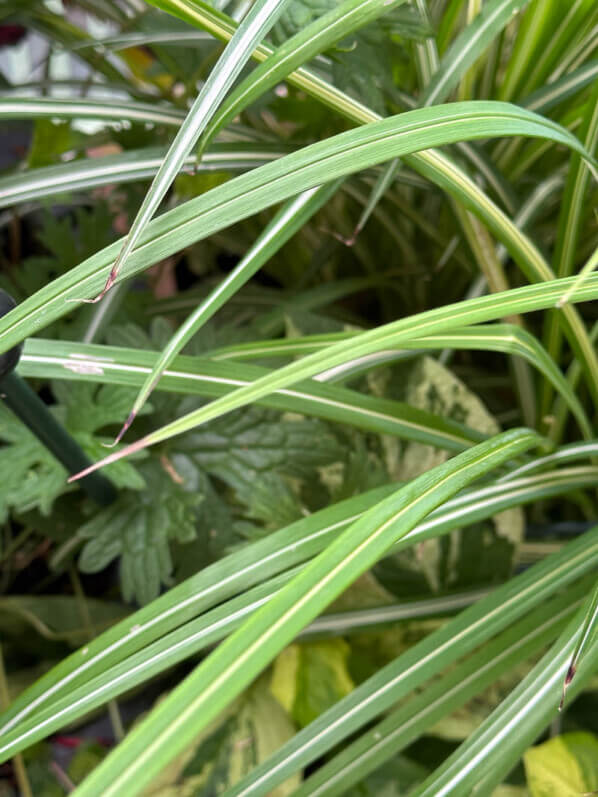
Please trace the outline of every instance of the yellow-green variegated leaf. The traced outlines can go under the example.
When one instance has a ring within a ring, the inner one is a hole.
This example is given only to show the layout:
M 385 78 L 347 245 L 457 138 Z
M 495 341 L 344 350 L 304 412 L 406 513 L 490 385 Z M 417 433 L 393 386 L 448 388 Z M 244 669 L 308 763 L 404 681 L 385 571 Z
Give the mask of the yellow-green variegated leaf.
M 576 732 L 558 736 L 528 750 L 523 758 L 528 786 L 532 797 L 575 797 L 598 789 L 598 737 L 588 732 Z

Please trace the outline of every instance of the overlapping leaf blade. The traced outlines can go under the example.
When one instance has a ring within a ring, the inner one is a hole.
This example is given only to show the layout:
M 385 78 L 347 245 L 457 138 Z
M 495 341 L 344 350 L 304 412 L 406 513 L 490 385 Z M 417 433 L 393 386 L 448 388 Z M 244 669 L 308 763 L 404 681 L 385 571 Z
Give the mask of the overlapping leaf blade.
M 540 135 L 565 144 L 584 154 L 583 149 L 575 137 L 550 121 L 511 106 L 474 102 L 458 103 L 413 111 L 340 134 L 240 176 L 219 187 L 164 214 L 150 225 L 141 243 L 131 255 L 121 276 L 128 277 L 185 246 L 277 202 L 320 184 L 324 173 L 328 182 L 381 161 L 456 140 L 480 138 L 498 134 Z M 113 271 L 123 243 L 116 242 L 52 283 L 0 320 L 0 349 L 5 350 L 28 335 L 34 327 L 31 320 L 39 307 L 43 305 L 46 322 L 61 316 L 70 309 L 65 299 L 93 296 Z
M 202 153 L 220 130 L 267 90 L 274 86 L 309 60 L 355 30 L 405 2 L 405 0 L 345 0 L 326 14 L 317 19 L 283 44 L 227 97 L 205 131 L 201 145 Z
M 153 177 L 166 154 L 167 149 L 150 147 L 142 150 L 131 150 L 118 155 L 89 159 L 83 159 L 63 164 L 35 169 L 0 179 L 0 207 L 9 207 L 25 201 L 38 200 L 64 192 L 88 190 L 101 186 L 135 181 Z M 226 144 L 214 144 L 210 152 L 205 154 L 200 164 L 194 154 L 185 160 L 184 168 L 188 167 L 199 173 L 220 170 L 230 172 L 245 171 L 276 159 L 284 154 L 285 150 L 271 145 L 250 145 L 246 142 L 243 146 Z
M 340 181 L 334 181 L 323 186 L 310 189 L 286 203 L 267 226 L 247 253 L 225 279 L 206 298 L 178 329 L 162 352 L 142 386 L 126 421 L 117 439 L 121 438 L 143 406 L 166 370 L 175 358 L 198 331 L 226 302 L 234 293 L 252 277 L 271 256 L 279 250 L 340 187 Z
M 409 340 L 421 336 L 425 337 L 437 332 L 442 333 L 462 324 L 476 323 L 502 317 L 508 313 L 547 307 L 574 283 L 571 278 L 503 292 L 462 302 L 455 306 L 449 305 L 420 314 L 414 319 L 408 317 L 327 347 L 321 352 L 315 352 L 217 400 L 176 420 L 96 464 L 82 473 L 78 477 L 144 448 L 180 434 L 200 424 L 259 399 L 348 360 L 391 347 L 399 347 Z M 594 297 L 598 291 L 598 276 L 592 275 L 576 292 L 576 297 L 587 296 Z
M 482 439 L 482 434 L 454 421 L 397 401 L 381 399 L 344 388 L 312 381 L 292 390 L 266 397 L 262 404 L 273 409 L 296 412 L 332 421 L 343 422 L 368 431 L 412 439 L 456 451 Z M 32 340 L 28 341 L 19 369 L 23 375 L 51 377 L 140 386 L 156 365 L 158 355 L 152 352 L 113 347 Z M 174 392 L 196 394 L 212 398 L 228 394 L 233 390 L 268 375 L 267 370 L 257 366 L 215 362 L 204 358 L 179 357 L 165 374 L 159 387 Z
M 118 273 L 138 243 L 145 228 L 156 211 L 173 181 L 213 114 L 247 61 L 255 47 L 271 28 L 289 0 L 257 0 L 251 7 L 205 82 L 198 96 L 182 124 L 147 193 L 119 252 L 102 291 L 94 300 L 100 299 L 114 283 Z
M 444 55 L 436 71 L 432 76 L 420 101 L 420 105 L 432 105 L 443 101 L 457 84 L 464 73 L 479 57 L 512 17 L 527 4 L 530 0 L 494 0 L 484 5 L 481 12 L 476 16 L 474 21 L 458 36 Z
M 559 553 L 547 558 L 463 612 L 449 624 L 429 635 L 362 684 L 353 692 L 301 731 L 266 762 L 259 766 L 230 792 L 230 796 L 266 794 L 291 773 L 304 767 L 324 754 L 441 669 L 448 666 L 525 614 L 531 606 L 538 606 L 555 588 L 554 576 L 556 572 L 569 584 L 581 575 L 578 567 L 582 566 L 584 573 L 592 572 L 598 551 L 597 529 L 595 529 Z M 592 550 L 590 563 L 585 557 L 588 550 Z
M 350 526 L 345 532 L 197 668 L 92 774 L 78 790 L 80 795 L 129 793 L 136 794 L 204 727 L 258 674 L 281 649 L 337 595 L 370 566 L 397 540 L 407 534 L 419 520 L 468 483 L 499 464 L 539 443 L 540 437 L 528 430 L 513 430 L 472 448 L 414 480 L 365 514 L 363 518 Z
M 420 797 L 430 797 L 442 794 L 464 794 L 475 785 L 490 792 L 509 772 L 526 749 L 554 717 L 560 699 L 560 685 L 564 680 L 570 659 L 581 632 L 580 624 L 586 608 L 582 607 L 558 639 L 525 679 L 468 740 L 413 793 Z M 595 670 L 595 656 L 598 649 L 598 640 L 595 640 L 571 687 L 571 694 L 578 692 L 588 681 Z
M 296 791 L 296 795 L 319 797 L 341 794 L 350 786 L 361 779 L 423 734 L 442 718 L 455 711 L 511 667 L 541 649 L 557 635 L 579 604 L 579 600 L 588 583 L 587 577 L 581 584 L 571 588 L 562 596 L 551 599 L 503 632 L 453 669 L 432 683 L 405 705 L 394 711 L 325 764 Z M 256 794 L 260 792 L 248 786 L 241 794 Z

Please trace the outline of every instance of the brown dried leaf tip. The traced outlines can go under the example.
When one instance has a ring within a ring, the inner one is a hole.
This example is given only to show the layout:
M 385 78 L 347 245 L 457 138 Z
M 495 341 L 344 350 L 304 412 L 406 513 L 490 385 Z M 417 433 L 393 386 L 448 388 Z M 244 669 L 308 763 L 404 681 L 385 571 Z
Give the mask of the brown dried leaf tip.
M 574 677 L 576 673 L 576 667 L 573 663 L 569 667 L 563 686 L 562 695 L 561 700 L 559 706 L 559 711 L 562 711 L 564 704 L 566 692 Z

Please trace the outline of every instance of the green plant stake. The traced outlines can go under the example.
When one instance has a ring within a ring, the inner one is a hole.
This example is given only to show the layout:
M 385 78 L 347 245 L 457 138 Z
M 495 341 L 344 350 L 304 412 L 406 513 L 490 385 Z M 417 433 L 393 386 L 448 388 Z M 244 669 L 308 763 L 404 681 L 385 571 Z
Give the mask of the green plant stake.
M 56 420 L 44 403 L 22 378 L 14 372 L 22 352 L 22 343 L 0 355 L 0 397 L 11 410 L 31 431 L 68 471 L 71 475 L 90 465 L 90 461 L 74 439 Z M 117 493 L 112 483 L 102 475 L 94 473 L 82 480 L 81 485 L 87 494 L 99 505 L 108 505 L 116 499 Z M 5 315 L 17 305 L 10 295 L 0 288 L 0 317 Z

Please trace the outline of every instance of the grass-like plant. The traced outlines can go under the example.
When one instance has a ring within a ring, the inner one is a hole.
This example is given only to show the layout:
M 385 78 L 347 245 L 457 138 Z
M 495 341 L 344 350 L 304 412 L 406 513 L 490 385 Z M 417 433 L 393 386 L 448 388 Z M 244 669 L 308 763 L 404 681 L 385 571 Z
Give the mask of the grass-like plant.
M 545 794 L 530 747 L 592 681 L 598 656 L 598 529 L 596 525 L 598 366 L 597 276 L 598 8 L 594 0 L 263 0 L 235 5 L 188 0 L 84 0 L 70 4 L 0 3 L 0 23 L 35 32 L 46 48 L 44 77 L 1 86 L 0 120 L 34 121 L 24 157 L 0 175 L 0 218 L 7 243 L 0 284 L 18 303 L 0 319 L 0 353 L 25 343 L 16 372 L 39 388 L 52 413 L 95 464 L 69 475 L 7 408 L 0 407 L 0 562 L 6 575 L 0 609 L 7 677 L 0 665 L 3 692 L 27 656 L 5 614 L 59 641 L 42 676 L 31 679 L 0 715 L 0 761 L 14 760 L 21 791 L 32 790 L 21 756 L 35 744 L 108 703 L 118 732 L 117 698 L 168 672 L 172 689 L 75 787 L 77 797 L 132 797 L 137 794 L 250 795 L 440 795 Z M 442 749 L 436 728 L 499 682 L 510 687 L 475 726 Z M 45 580 L 26 591 L 14 568 L 15 555 L 43 539 Z M 101 467 L 119 491 L 117 499 L 100 508 L 78 490 L 78 481 Z M 85 579 L 118 561 L 122 599 Z M 51 607 L 58 596 L 83 617 L 74 624 Z M 83 78 L 56 76 L 58 58 L 80 68 Z M 237 725 L 244 713 L 251 754 L 243 756 Z M 580 531 L 562 545 L 559 522 Z M 598 789 L 598 767 L 580 786 Z M 516 767 L 525 754 L 528 792 Z M 571 742 L 568 761 L 582 761 Z

